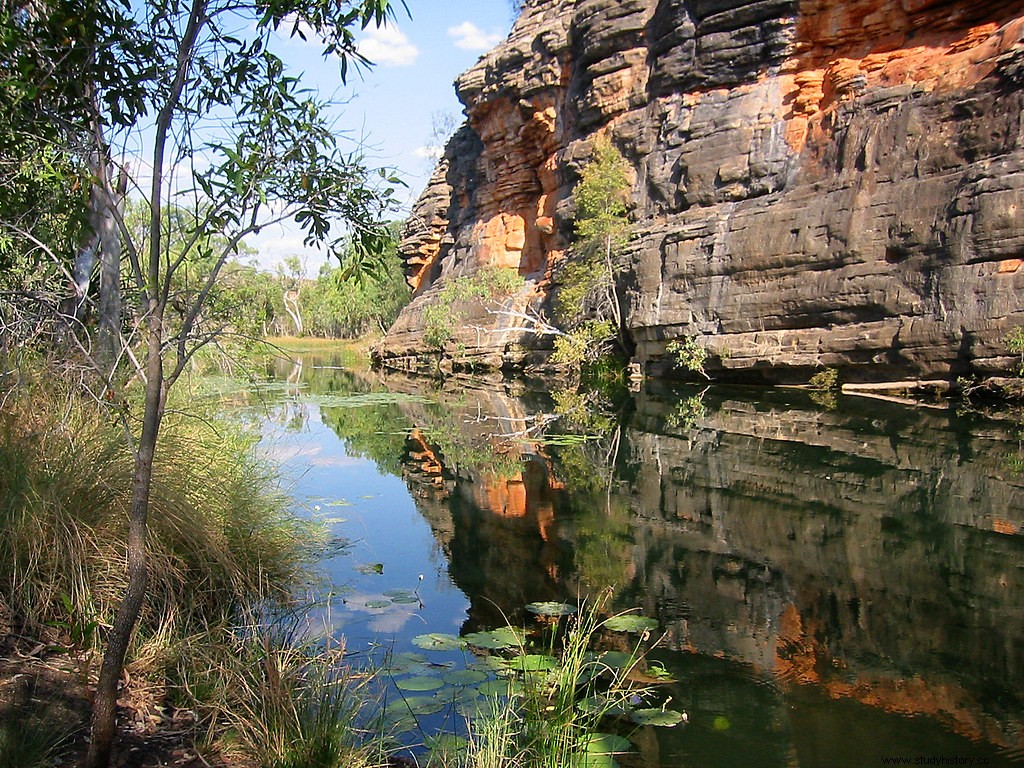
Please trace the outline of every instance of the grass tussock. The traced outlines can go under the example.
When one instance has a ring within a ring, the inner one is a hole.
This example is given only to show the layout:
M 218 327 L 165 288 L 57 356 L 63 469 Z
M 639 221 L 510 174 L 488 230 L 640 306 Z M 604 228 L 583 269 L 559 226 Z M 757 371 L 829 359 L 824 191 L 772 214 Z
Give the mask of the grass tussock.
M 69 740 L 71 731 L 55 723 L 45 708 L 34 708 L 25 704 L 0 708 L 0 768 L 34 768 L 52 765 Z
M 27 633 L 38 633 L 45 627 L 62 626 L 86 646 L 95 642 L 108 624 L 125 587 L 126 533 L 134 460 L 125 431 L 107 408 L 59 391 L 37 387 L 8 399 L 0 420 L 0 601 L 16 627 Z M 272 474 L 252 453 L 254 438 L 236 426 L 172 413 L 166 417 L 156 457 L 150 511 L 150 584 L 139 632 L 142 637 L 156 637 L 176 626 L 181 633 L 217 621 L 260 599 L 285 598 L 306 575 L 314 530 L 286 513 L 285 499 L 276 488 Z
M 172 674 L 179 705 L 200 711 L 209 725 L 204 742 L 217 747 L 224 756 L 254 759 L 265 768 L 368 768 L 385 763 L 380 740 L 372 733 L 363 733 L 356 727 L 362 712 L 374 698 L 369 676 L 357 674 L 343 662 L 344 650 L 309 641 L 280 621 L 272 626 L 246 631 L 220 629 L 192 639 L 182 645 L 176 670 Z

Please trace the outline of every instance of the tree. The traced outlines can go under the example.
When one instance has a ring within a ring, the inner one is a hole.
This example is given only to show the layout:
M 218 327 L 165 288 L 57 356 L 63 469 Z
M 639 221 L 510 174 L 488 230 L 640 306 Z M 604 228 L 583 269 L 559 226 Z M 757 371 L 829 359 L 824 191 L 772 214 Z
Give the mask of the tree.
M 328 121 L 326 105 L 302 86 L 272 51 L 277 31 L 322 39 L 325 54 L 338 54 L 343 78 L 351 62 L 363 62 L 355 47 L 355 27 L 383 24 L 394 12 L 388 0 L 153 0 L 131 4 L 117 0 L 69 0 L 33 15 L 22 6 L 1 6 L 8 24 L 3 43 L 11 100 L 25 107 L 26 122 L 42 136 L 41 146 L 63 148 L 89 165 L 93 230 L 112 220 L 128 267 L 134 294 L 135 328 L 130 335 L 142 341 L 137 373 L 146 385 L 140 425 L 132 430 L 134 458 L 127 550 L 129 584 L 109 632 L 94 703 L 91 741 L 86 764 L 92 768 L 109 765 L 114 734 L 117 688 L 147 586 L 147 539 L 150 485 L 167 394 L 198 349 L 216 338 L 219 329 L 203 322 L 212 294 L 245 238 L 266 225 L 289 218 L 304 229 L 308 242 L 323 243 L 340 256 L 343 244 L 351 243 L 359 263 L 372 263 L 390 238 L 381 222 L 397 180 L 381 171 L 376 189 L 359 152 L 342 153 Z M 150 178 L 135 185 L 134 194 L 144 197 L 145 225 L 137 233 L 125 218 L 111 162 L 130 146 L 145 146 Z M 182 280 L 192 264 L 205 265 L 198 281 Z M 19 233 L 32 244 L 41 238 L 23 227 Z M 109 367 L 104 370 L 107 390 L 116 386 Z
M 613 345 L 625 353 L 627 343 L 617 282 L 619 255 L 631 229 L 628 217 L 631 187 L 628 163 L 607 137 L 600 137 L 595 142 L 591 160 L 584 168 L 574 191 L 576 206 L 576 238 L 570 258 L 559 271 L 558 278 L 560 285 L 556 300 L 556 313 L 568 331 L 556 339 L 554 361 L 576 368 L 608 353 Z
M 324 264 L 316 280 L 305 287 L 301 296 L 306 333 L 315 336 L 341 338 L 354 338 L 378 330 L 384 332 L 397 317 L 401 309 L 408 303 L 411 293 L 404 276 L 403 263 L 397 253 L 397 235 L 401 225 L 394 221 L 391 226 L 396 238 L 382 260 L 381 267 L 373 279 L 358 279 L 347 277 L 344 270 L 329 263 Z
M 293 322 L 295 336 L 302 336 L 304 332 L 304 326 L 301 303 L 302 284 L 305 280 L 305 264 L 297 255 L 290 255 L 284 259 L 283 264 L 278 266 L 278 276 L 282 286 L 282 297 L 285 310 Z
M 128 76 L 146 66 L 153 67 L 153 43 L 133 31 L 135 24 L 126 13 L 127 3 L 86 0 L 37 1 L 0 0 L 0 109 L 9 120 L 0 131 L 0 231 L 0 260 L 21 269 L 52 277 L 63 276 L 67 295 L 61 318 L 78 326 L 83 318 L 95 266 L 100 265 L 100 294 L 97 306 L 102 339 L 112 351 L 112 339 L 119 329 L 119 239 L 112 209 L 122 198 L 103 136 L 104 129 L 124 128 L 145 110 L 145 78 Z M 50 293 L 38 291 L 31 295 L 50 301 Z

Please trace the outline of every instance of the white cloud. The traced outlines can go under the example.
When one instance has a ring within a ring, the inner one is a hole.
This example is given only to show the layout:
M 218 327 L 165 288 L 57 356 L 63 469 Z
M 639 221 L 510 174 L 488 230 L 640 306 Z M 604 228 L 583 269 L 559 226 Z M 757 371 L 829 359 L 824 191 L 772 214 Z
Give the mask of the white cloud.
M 417 158 L 435 160 L 440 159 L 444 153 L 444 148 L 440 146 L 428 146 L 424 145 L 417 148 L 412 152 Z
M 453 38 L 456 47 L 464 50 L 475 51 L 486 51 L 498 44 L 504 36 L 499 32 L 486 33 L 469 20 L 448 29 L 448 35 Z
M 358 43 L 357 48 L 360 53 L 374 63 L 385 66 L 408 66 L 414 63 L 419 55 L 419 51 L 400 30 L 392 26 L 386 26 L 378 28 L 371 28 Z

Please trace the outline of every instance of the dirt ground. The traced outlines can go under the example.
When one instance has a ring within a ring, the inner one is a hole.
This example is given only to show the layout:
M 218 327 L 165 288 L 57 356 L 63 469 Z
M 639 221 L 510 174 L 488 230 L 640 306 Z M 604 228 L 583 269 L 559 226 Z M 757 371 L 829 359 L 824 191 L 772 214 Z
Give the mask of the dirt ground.
M 73 768 L 81 763 L 88 745 L 88 729 L 95 675 L 81 658 L 43 642 L 17 636 L 5 630 L 0 641 L 0 727 L 9 729 L 8 741 L 0 740 L 0 768 Z M 118 714 L 119 735 L 113 762 L 114 768 L 149 768 L 177 766 L 191 768 L 250 768 L 236 762 L 227 762 L 220 755 L 200 754 L 195 747 L 196 734 L 195 719 L 191 712 L 173 709 L 154 692 L 129 680 L 121 695 Z M 23 765 L 13 755 L 1 753 L 4 749 L 11 750 L 10 740 L 32 732 L 52 735 L 60 744 L 53 756 L 37 766 Z

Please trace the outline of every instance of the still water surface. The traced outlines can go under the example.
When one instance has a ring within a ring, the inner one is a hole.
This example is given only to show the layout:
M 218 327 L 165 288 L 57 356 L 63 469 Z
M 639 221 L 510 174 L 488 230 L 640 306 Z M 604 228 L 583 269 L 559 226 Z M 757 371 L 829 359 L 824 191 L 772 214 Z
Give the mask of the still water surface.
M 543 395 L 513 396 L 500 385 L 424 388 L 423 383 L 356 376 L 334 360 L 306 358 L 304 364 L 276 366 L 270 376 L 285 386 L 262 410 L 267 450 L 282 464 L 298 509 L 327 523 L 342 545 L 324 564 L 335 594 L 327 620 L 349 649 L 387 655 L 438 675 L 475 661 L 467 652 L 430 653 L 427 664 L 413 640 L 424 633 L 465 633 L 528 621 L 522 607 L 533 601 L 572 601 L 612 585 L 614 609 L 636 608 L 659 621 L 666 637 L 652 653 L 678 680 L 663 691 L 689 718 L 677 728 L 642 728 L 632 736 L 639 753 L 619 762 L 646 768 L 740 766 L 875 766 L 896 765 L 1024 765 L 1024 449 L 1015 423 L 854 398 L 813 398 L 801 391 L 684 390 L 644 391 L 612 417 Z M 428 727 L 457 728 L 456 708 L 428 717 Z

